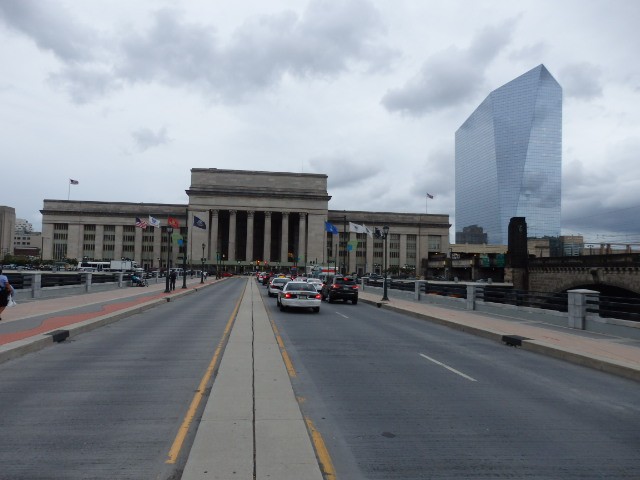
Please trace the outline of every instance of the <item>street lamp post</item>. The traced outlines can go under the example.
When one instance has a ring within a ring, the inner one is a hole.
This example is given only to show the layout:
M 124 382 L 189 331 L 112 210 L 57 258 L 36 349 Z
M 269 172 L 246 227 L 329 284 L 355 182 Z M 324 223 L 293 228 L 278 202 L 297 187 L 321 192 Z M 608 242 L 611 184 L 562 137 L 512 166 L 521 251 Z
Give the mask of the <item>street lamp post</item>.
M 205 243 L 202 243 L 202 256 L 201 261 L 202 261 L 201 280 L 201 284 L 205 283 L 204 282 L 204 277 L 205 257 L 205 247 L 206 247 Z
M 173 228 L 168 226 L 166 227 L 167 234 L 167 254 L 166 277 L 166 284 L 165 293 L 170 293 L 170 259 L 171 235 L 173 232 Z
M 387 292 L 388 287 L 387 284 L 387 240 L 388 235 L 390 227 L 386 224 L 383 228 L 384 250 L 384 279 L 383 294 L 382 301 L 387 301 L 389 300 Z
M 183 263 L 182 270 L 183 282 L 182 289 L 187 289 L 187 267 L 186 269 L 187 264 L 186 260 L 187 252 L 187 240 L 183 239 Z

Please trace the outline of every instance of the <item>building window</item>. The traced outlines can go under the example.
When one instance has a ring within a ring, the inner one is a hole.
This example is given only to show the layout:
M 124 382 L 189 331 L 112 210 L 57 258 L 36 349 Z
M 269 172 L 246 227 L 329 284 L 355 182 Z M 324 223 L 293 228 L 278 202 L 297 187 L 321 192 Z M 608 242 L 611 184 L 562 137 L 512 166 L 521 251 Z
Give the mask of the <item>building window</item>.
M 428 235 L 428 248 L 429 252 L 440 252 L 442 248 L 441 243 L 441 238 L 440 236 L 432 235 Z

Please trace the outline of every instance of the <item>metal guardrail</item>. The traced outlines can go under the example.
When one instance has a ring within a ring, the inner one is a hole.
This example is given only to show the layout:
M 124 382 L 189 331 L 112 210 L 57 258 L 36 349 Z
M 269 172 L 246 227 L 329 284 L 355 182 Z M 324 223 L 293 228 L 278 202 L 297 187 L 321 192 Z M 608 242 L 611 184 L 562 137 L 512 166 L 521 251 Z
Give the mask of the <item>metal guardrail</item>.
M 595 314 L 603 318 L 610 318 L 640 322 L 640 299 L 606 296 L 599 296 L 598 301 L 592 300 L 587 300 L 587 313 Z

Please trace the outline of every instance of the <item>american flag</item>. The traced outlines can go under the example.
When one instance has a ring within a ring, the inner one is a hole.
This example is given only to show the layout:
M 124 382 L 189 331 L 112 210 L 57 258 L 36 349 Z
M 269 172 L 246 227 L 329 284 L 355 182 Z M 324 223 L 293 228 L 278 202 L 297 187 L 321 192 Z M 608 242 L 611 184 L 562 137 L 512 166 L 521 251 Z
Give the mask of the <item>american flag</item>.
M 428 193 L 426 193 L 427 198 L 430 199 L 434 199 L 434 196 Z
M 142 220 L 138 217 L 136 217 L 136 219 L 135 226 L 140 228 L 145 229 L 147 228 L 148 224 L 146 221 Z
M 69 179 L 71 185 L 78 185 L 79 183 L 79 181 L 74 179 Z

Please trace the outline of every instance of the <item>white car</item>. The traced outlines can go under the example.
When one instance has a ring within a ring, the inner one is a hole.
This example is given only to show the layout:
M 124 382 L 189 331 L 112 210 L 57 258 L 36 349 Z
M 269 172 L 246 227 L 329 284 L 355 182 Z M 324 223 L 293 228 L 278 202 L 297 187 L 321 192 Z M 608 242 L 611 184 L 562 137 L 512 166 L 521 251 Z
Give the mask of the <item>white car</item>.
M 309 278 L 305 281 L 307 281 L 307 283 L 311 284 L 315 287 L 317 291 L 320 291 L 322 288 L 322 282 L 320 279 L 316 278 Z
M 288 278 L 283 278 L 277 277 L 270 280 L 268 287 L 268 296 L 273 297 L 277 296 L 278 292 L 282 290 L 282 288 L 292 279 Z
M 316 313 L 320 311 L 321 298 L 321 294 L 315 289 L 314 285 L 306 282 L 291 281 L 284 286 L 282 290 L 278 292 L 277 303 L 281 311 L 286 311 L 289 307 L 296 308 L 310 308 Z

